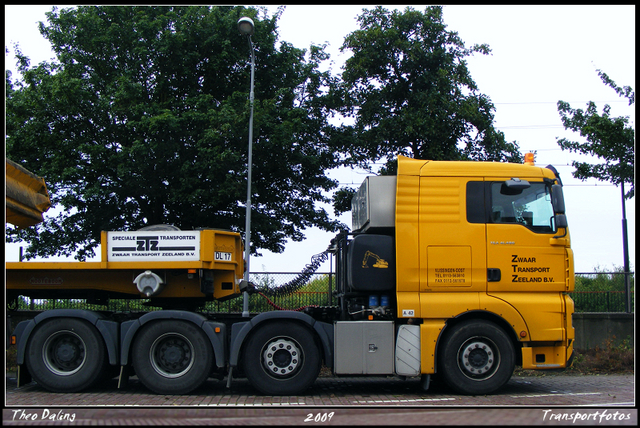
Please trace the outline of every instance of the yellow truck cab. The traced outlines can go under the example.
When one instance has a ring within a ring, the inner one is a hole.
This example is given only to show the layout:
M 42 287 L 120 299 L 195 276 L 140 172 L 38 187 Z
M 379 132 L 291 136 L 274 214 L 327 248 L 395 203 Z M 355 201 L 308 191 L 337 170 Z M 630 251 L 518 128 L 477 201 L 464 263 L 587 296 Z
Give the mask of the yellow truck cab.
M 572 323 L 573 303 L 568 294 L 574 287 L 573 255 L 565 216 L 561 182 L 554 169 L 534 166 L 530 160 L 526 165 L 485 162 L 460 162 L 428 161 L 399 157 L 397 176 L 368 177 L 353 200 L 355 243 L 366 240 L 377 247 L 373 252 L 384 253 L 395 262 L 395 285 L 383 285 L 384 277 L 376 274 L 370 277 L 374 282 L 361 285 L 361 289 L 395 291 L 397 323 L 415 324 L 415 334 L 420 336 L 420 374 L 441 373 L 451 387 L 462 392 L 485 393 L 485 385 L 507 381 L 515 363 L 526 369 L 565 368 L 572 355 L 574 334 Z M 355 278 L 370 274 L 351 265 L 351 275 Z M 500 367 L 508 366 L 507 374 L 501 375 Z M 383 247 L 394 244 L 393 252 Z M 491 336 L 482 332 L 496 330 Z

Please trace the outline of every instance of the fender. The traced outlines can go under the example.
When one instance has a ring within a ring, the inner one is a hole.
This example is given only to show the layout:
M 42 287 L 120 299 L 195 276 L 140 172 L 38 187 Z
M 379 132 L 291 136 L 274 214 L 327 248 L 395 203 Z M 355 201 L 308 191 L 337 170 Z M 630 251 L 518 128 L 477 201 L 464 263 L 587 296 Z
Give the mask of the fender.
M 421 328 L 421 341 L 423 348 L 421 348 L 422 364 L 422 373 L 437 373 L 437 357 L 442 338 L 446 329 L 452 322 L 456 322 L 467 319 L 484 319 L 495 323 L 515 342 L 521 341 L 522 337 L 518 337 L 516 330 L 529 332 L 525 322 L 516 310 L 507 303 L 496 299 L 490 299 L 486 300 L 481 298 L 481 303 L 484 305 L 482 310 L 477 310 L 465 312 L 449 319 L 433 319 L 425 320 Z M 514 352 L 518 353 L 518 348 L 516 347 Z
M 131 345 L 136 334 L 141 327 L 151 321 L 171 319 L 188 321 L 194 324 L 204 331 L 208 338 L 213 348 L 216 364 L 218 368 L 225 367 L 226 341 L 226 325 L 216 322 L 210 321 L 201 314 L 176 310 L 165 310 L 161 311 L 150 312 L 135 320 L 123 322 L 120 326 L 120 331 L 122 340 L 120 350 L 120 361 L 123 366 L 128 365 Z
M 85 320 L 97 328 L 103 339 L 106 346 L 110 365 L 119 365 L 118 352 L 118 323 L 105 319 L 103 315 L 93 311 L 74 309 L 52 309 L 41 313 L 32 319 L 20 322 L 16 327 L 14 333 L 17 338 L 17 365 L 24 365 L 24 356 L 26 351 L 26 347 L 31 334 L 37 325 L 47 320 L 54 318 L 77 318 Z
M 531 332 L 529 327 L 521 312 L 513 306 L 512 302 L 505 301 L 496 295 L 481 294 L 480 299 L 481 307 L 486 311 L 496 315 L 511 326 L 513 335 L 520 341 L 527 341 L 531 340 Z M 523 336 L 520 336 L 522 332 L 527 333 Z
M 274 320 L 293 320 L 302 322 L 313 328 L 313 330 L 317 333 L 322 345 L 326 366 L 333 367 L 333 347 L 334 337 L 332 325 L 322 322 L 317 321 L 309 315 L 294 311 L 274 311 L 260 314 L 248 321 L 234 324 L 231 329 L 230 351 L 229 364 L 232 367 L 237 367 L 241 349 L 246 338 L 253 329 L 265 321 Z

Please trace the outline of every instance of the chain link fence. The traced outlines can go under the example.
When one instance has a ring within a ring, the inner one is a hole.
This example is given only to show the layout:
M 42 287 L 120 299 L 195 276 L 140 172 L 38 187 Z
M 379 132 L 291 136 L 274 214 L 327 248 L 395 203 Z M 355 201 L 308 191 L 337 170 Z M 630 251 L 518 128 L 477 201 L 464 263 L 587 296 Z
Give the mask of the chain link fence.
M 577 273 L 575 291 L 570 294 L 575 303 L 575 312 L 595 312 L 622 313 L 626 312 L 625 277 L 621 271 L 611 273 Z M 308 306 L 330 306 L 336 304 L 329 291 L 335 284 L 335 275 L 328 273 L 314 273 L 308 282 L 297 291 L 283 296 L 270 297 L 258 293 L 250 295 L 249 308 L 250 313 L 258 313 L 276 310 L 300 310 Z M 44 300 L 19 297 L 17 309 L 37 311 L 66 308 L 95 310 L 99 311 L 146 312 L 161 309 L 151 306 L 149 300 L 127 300 L 111 299 L 107 306 L 87 304 L 84 300 L 70 299 L 54 299 Z M 293 273 L 252 273 L 250 279 L 258 289 L 274 289 L 294 279 L 298 274 Z M 243 313 L 243 296 L 223 301 L 206 302 L 202 312 L 219 313 Z M 634 277 L 632 272 L 629 279 L 631 286 L 631 312 L 635 312 Z

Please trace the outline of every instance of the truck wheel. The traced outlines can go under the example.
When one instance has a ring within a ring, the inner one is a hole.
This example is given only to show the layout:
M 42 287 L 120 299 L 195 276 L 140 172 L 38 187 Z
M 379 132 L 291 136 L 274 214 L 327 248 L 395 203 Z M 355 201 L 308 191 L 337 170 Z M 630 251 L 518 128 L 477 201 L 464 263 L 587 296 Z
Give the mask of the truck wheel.
M 302 393 L 314 383 L 319 373 L 321 361 L 318 348 L 311 332 L 302 326 L 294 323 L 277 322 L 266 324 L 260 327 L 248 340 L 243 356 L 243 366 L 244 372 L 251 384 L 263 394 L 272 395 L 296 395 Z
M 475 395 L 480 395 L 492 393 L 507 383 L 513 373 L 515 366 L 515 351 L 512 343 L 504 331 L 495 324 L 491 322 L 480 320 L 472 320 L 452 327 L 451 331 L 445 333 L 444 340 L 440 347 L 438 357 L 440 373 L 449 387 L 462 394 Z
M 33 332 L 28 344 L 26 356 L 26 363 L 33 378 L 37 383 L 46 389 L 55 392 L 75 392 L 88 388 L 101 379 L 107 364 L 105 347 L 102 338 L 97 330 L 89 323 L 80 319 L 68 318 L 60 318 L 47 321 L 39 325 Z
M 136 338 L 132 346 L 132 362 L 136 373 L 141 382 L 149 389 L 158 394 L 186 394 L 200 386 L 207 380 L 213 364 L 213 350 L 207 337 L 201 329 L 192 323 L 170 320 L 161 320 L 145 326 Z

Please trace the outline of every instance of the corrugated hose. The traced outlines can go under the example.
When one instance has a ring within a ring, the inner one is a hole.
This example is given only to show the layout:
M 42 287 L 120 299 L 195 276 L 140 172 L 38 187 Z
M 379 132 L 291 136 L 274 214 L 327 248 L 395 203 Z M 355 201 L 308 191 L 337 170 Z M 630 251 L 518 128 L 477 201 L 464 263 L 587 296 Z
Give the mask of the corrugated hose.
M 323 252 L 312 256 L 311 261 L 296 278 L 282 285 L 275 287 L 266 286 L 259 288 L 255 287 L 255 291 L 263 295 L 273 297 L 280 297 L 285 296 L 294 292 L 306 285 L 311 277 L 318 269 L 322 263 L 328 259 L 329 251 L 328 249 Z

